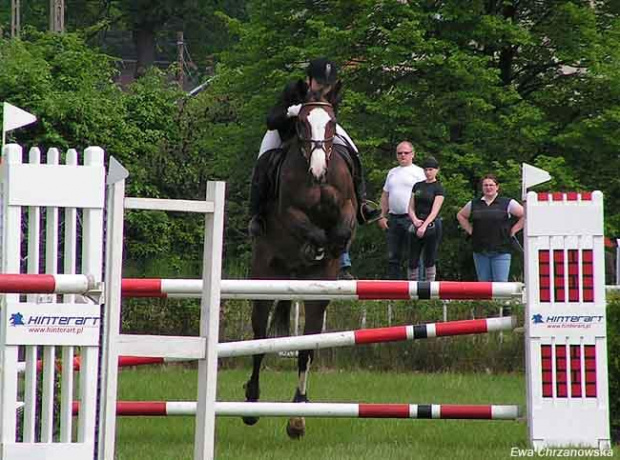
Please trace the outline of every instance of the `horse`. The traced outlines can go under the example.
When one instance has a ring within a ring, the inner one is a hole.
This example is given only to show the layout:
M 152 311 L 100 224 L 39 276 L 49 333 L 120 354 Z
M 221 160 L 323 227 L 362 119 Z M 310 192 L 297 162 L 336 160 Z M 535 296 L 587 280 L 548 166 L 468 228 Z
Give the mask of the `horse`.
M 301 279 L 336 280 L 339 269 L 339 256 L 350 244 L 355 233 L 357 201 L 348 153 L 345 146 L 334 144 L 336 125 L 334 110 L 328 102 L 307 102 L 301 108 L 296 126 L 296 136 L 284 146 L 283 161 L 277 174 L 278 188 L 275 198 L 266 207 L 265 218 L 266 226 L 264 234 L 253 239 L 251 279 Z M 328 300 L 304 301 L 305 313 L 304 335 L 320 333 Z M 298 355 L 298 383 L 292 402 L 308 402 L 307 384 L 310 365 L 314 356 L 314 350 L 299 350 Z M 267 338 L 269 315 L 275 301 L 255 300 L 252 309 L 252 327 L 255 339 Z M 253 355 L 253 368 L 251 376 L 244 386 L 246 402 L 259 401 L 259 376 L 264 355 Z M 291 300 L 278 302 L 271 322 L 280 325 L 280 335 L 288 335 L 289 316 Z M 292 439 L 305 435 L 305 420 L 301 417 L 294 417 L 288 420 L 287 433 Z M 244 422 L 251 426 L 258 421 L 258 417 L 243 417 Z

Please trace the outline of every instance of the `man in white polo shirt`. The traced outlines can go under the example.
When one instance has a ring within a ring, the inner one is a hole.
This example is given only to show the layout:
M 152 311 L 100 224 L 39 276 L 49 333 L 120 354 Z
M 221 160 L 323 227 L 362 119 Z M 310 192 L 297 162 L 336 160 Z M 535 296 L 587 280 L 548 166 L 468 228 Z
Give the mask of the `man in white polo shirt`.
M 399 166 L 391 169 L 388 173 L 380 200 L 382 216 L 377 225 L 387 232 L 388 256 L 388 279 L 401 279 L 405 278 L 402 267 L 404 256 L 408 255 L 409 228 L 412 223 L 408 215 L 408 206 L 414 184 L 426 179 L 422 168 L 412 163 L 415 156 L 413 145 L 408 141 L 401 141 L 396 148 L 396 156 Z

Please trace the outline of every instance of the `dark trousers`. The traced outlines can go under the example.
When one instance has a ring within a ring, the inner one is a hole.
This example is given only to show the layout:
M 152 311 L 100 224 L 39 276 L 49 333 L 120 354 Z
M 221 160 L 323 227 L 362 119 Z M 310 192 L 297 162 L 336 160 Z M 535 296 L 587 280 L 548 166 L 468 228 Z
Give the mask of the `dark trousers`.
M 388 278 L 393 280 L 398 279 L 406 279 L 403 267 L 403 260 L 407 258 L 409 253 L 409 229 L 411 222 L 407 214 L 397 215 L 389 214 L 388 219 L 387 239 L 388 251 Z
M 437 254 L 442 234 L 442 222 L 439 218 L 434 221 L 434 230 L 431 232 L 427 231 L 423 238 L 418 238 L 415 234 L 411 234 L 409 260 L 409 267 L 412 271 L 417 268 L 419 263 L 420 255 L 423 255 L 424 267 L 431 267 L 436 265 Z

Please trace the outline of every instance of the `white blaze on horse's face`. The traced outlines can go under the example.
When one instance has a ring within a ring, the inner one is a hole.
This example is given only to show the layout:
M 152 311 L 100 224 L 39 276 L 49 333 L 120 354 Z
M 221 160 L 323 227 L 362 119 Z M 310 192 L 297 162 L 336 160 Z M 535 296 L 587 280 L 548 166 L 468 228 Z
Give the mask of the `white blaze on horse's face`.
M 312 150 L 309 162 L 309 168 L 315 179 L 322 180 L 326 173 L 327 169 L 327 153 L 324 149 L 324 145 L 327 124 L 332 120 L 329 114 L 323 107 L 316 107 L 310 111 L 307 119 L 311 129 L 311 139 L 314 141 L 324 141 L 317 144 L 312 144 Z

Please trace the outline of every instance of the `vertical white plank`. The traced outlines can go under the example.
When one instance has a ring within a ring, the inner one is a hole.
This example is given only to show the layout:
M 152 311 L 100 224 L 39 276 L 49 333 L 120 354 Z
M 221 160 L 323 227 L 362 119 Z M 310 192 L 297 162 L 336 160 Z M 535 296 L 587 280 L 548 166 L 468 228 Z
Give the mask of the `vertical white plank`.
M 9 144 L 4 148 L 0 173 L 0 187 L 2 187 L 3 203 L 2 228 L 2 249 L 3 255 L 1 271 L 5 273 L 19 273 L 21 269 L 20 265 L 21 249 L 21 207 L 9 207 L 6 200 L 11 166 L 22 162 L 22 148 L 15 144 Z M 0 326 L 0 444 L 15 442 L 16 421 L 15 406 L 17 399 L 17 361 L 18 355 L 16 346 L 6 346 L 5 328 Z M 7 301 L 15 302 L 19 301 L 19 294 L 8 294 L 1 297 L 4 305 Z M 0 324 L 5 325 L 9 319 L 6 313 L 7 308 L 1 308 L 2 319 Z
M 62 351 L 61 392 L 60 415 L 60 442 L 69 443 L 72 438 L 72 424 L 73 420 L 72 411 L 72 406 L 74 390 L 74 382 L 73 361 L 75 354 L 74 347 L 70 346 L 64 346 Z M 64 237 L 64 268 L 63 273 L 70 274 L 76 274 L 77 254 L 77 212 L 76 208 L 65 208 Z M 76 149 L 68 149 L 66 156 L 66 165 L 78 167 L 78 157 Z M 75 301 L 75 294 L 67 294 L 63 296 L 63 303 L 71 303 Z
M 53 442 L 54 400 L 55 360 L 56 354 L 55 347 L 51 346 L 45 346 L 43 352 L 43 373 L 42 394 L 41 417 L 41 442 Z M 58 208 L 54 207 L 47 207 L 45 219 L 46 236 L 45 241 L 46 245 L 45 250 L 45 271 L 49 274 L 54 274 L 58 273 L 58 248 L 59 244 L 58 225 Z M 47 164 L 52 165 L 59 165 L 60 154 L 57 148 L 50 148 L 47 153 Z
M 77 438 L 78 442 L 94 442 L 95 438 L 97 395 L 99 347 L 81 347 L 80 383 L 80 415 L 78 423 L 78 433 Z M 95 282 L 100 282 L 102 278 L 103 258 L 103 202 L 102 207 L 98 209 L 84 209 L 83 216 L 82 251 L 82 273 L 93 275 Z M 104 163 L 104 151 L 99 147 L 90 147 L 85 150 L 84 166 L 99 167 L 103 178 L 105 174 Z
M 111 158 L 107 182 L 107 197 L 106 202 L 107 210 L 106 243 L 105 301 L 106 311 L 104 325 L 102 349 L 103 357 L 102 362 L 99 441 L 98 450 L 99 460 L 114 460 L 114 449 L 116 425 L 116 409 L 118 366 L 118 336 L 120 331 L 121 288 L 122 270 L 125 185 L 125 179 L 128 175 L 127 171 L 113 158 Z
M 201 307 L 200 335 L 206 338 L 206 350 L 205 359 L 199 361 L 198 376 L 198 394 L 195 435 L 194 454 L 194 460 L 205 460 L 214 458 L 215 434 L 215 408 L 218 364 L 217 351 L 219 336 L 220 292 L 224 215 L 225 184 L 221 182 L 208 182 L 206 201 L 213 201 L 215 205 L 213 214 L 207 214 L 205 220 L 204 256 L 203 261 L 203 287 Z
M 38 354 L 36 346 L 26 346 L 25 356 L 26 364 L 26 368 L 24 374 L 24 392 L 23 437 L 23 442 L 30 443 L 35 442 L 36 424 L 36 406 L 37 376 L 37 360 Z M 39 206 L 30 206 L 28 209 L 28 235 L 27 246 L 28 244 L 27 269 L 28 273 L 36 274 L 40 272 L 40 251 L 41 243 L 40 232 L 41 230 L 40 221 L 41 214 Z M 29 164 L 41 164 L 41 153 L 39 148 L 34 147 L 29 150 Z M 35 302 L 37 298 L 37 294 L 29 294 L 26 299 L 30 302 Z

